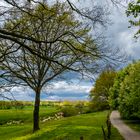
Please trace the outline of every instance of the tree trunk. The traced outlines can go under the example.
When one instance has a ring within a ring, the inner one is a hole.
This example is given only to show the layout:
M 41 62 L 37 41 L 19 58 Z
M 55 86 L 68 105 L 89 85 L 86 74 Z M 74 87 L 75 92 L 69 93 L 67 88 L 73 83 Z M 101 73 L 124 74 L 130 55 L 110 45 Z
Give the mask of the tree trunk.
M 35 101 L 34 107 L 33 118 L 33 132 L 34 132 L 40 129 L 39 126 L 39 114 L 40 100 L 40 90 L 36 90 Z

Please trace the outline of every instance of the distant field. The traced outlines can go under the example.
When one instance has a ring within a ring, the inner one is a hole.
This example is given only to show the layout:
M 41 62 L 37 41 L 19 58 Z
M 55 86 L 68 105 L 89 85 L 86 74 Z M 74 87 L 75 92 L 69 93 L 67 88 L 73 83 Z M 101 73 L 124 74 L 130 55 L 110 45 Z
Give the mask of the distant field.
M 0 125 L 4 124 L 9 121 L 13 120 L 17 121 L 21 121 L 25 123 L 31 123 L 33 119 L 33 106 L 27 106 L 22 109 L 17 109 L 11 108 L 13 109 L 0 110 Z M 49 106 L 45 107 L 47 106 L 41 106 L 40 109 L 40 116 L 41 118 L 45 116 L 49 116 L 54 114 L 59 111 L 56 107 Z
M 11 120 L 23 120 L 24 124 L 16 124 L 8 125 L 4 123 L 4 125 L 0 125 L 0 139 L 5 140 L 11 140 L 9 139 L 16 140 L 66 140 L 79 140 L 80 136 L 84 136 L 84 140 L 103 140 L 103 136 L 101 128 L 102 125 L 106 126 L 105 125 L 106 118 L 107 114 L 107 111 L 80 115 L 59 119 L 61 120 L 54 120 L 45 122 L 40 124 L 41 131 L 40 129 L 36 134 L 32 134 L 32 107 L 26 107 L 22 110 L 11 109 L 9 110 L 0 110 L 0 122 L 4 122 Z M 59 111 L 56 107 L 48 107 L 42 106 L 40 110 L 40 116 L 42 117 L 47 115 L 47 116 L 51 115 L 56 112 Z M 112 133 L 111 140 L 123 140 L 116 129 L 112 127 Z

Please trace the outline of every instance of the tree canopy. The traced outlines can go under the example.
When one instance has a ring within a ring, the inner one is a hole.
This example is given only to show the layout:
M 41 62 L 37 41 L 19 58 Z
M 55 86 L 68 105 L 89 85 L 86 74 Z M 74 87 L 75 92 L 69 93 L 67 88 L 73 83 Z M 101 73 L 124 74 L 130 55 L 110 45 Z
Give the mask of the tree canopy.
M 119 110 L 123 118 L 129 119 L 140 118 L 140 111 L 139 107 L 140 103 L 140 90 L 139 86 L 140 82 L 140 75 L 139 71 L 140 67 L 140 61 L 138 61 L 131 64 L 129 65 L 125 68 L 119 72 L 118 73 L 113 86 L 111 89 L 110 96 L 110 101 L 111 107 L 118 107 Z
M 50 14 L 48 17 L 48 20 L 51 24 L 52 22 L 49 18 L 54 17 L 55 12 L 58 12 L 58 11 L 54 11 L 54 9 L 50 9 L 52 10 L 51 12 L 48 6 L 45 6 L 43 5 L 46 4 L 48 5 L 48 3 L 49 2 L 40 0 L 36 1 L 32 0 L 28 1 L 10 0 L 5 0 L 3 1 L 4 5 L 3 6 L 1 2 L 1 6 L 0 17 L 1 18 L 0 23 L 0 38 L 5 40 L 9 40 L 16 44 L 21 45 L 27 50 L 31 53 L 40 57 L 43 59 L 49 59 L 37 53 L 34 49 L 27 46 L 27 39 L 29 42 L 33 42 L 37 44 L 44 43 L 53 43 L 58 42 L 58 40 L 62 43 L 64 43 L 62 38 L 67 35 L 72 36 L 72 33 L 71 33 L 59 34 L 60 36 L 55 37 L 50 39 L 43 38 L 39 38 L 35 37 L 28 32 L 28 34 L 25 34 L 24 29 L 27 31 L 25 28 L 30 25 L 28 23 L 23 30 L 23 26 L 21 31 L 15 32 L 14 29 L 20 27 L 21 22 L 25 25 L 25 23 L 27 22 L 23 21 L 25 18 L 21 20 L 21 18 L 24 15 L 28 16 L 28 19 L 31 18 L 33 23 L 33 18 L 36 19 L 41 19 L 44 14 L 40 12 L 38 15 L 35 11 L 36 6 L 38 5 L 42 6 L 42 9 L 47 10 L 45 11 L 49 10 Z M 67 8 L 73 12 L 73 15 L 76 15 L 76 13 L 81 16 L 82 16 L 82 20 L 84 21 L 84 18 L 88 19 L 93 22 L 91 23 L 95 26 L 96 24 L 100 24 L 105 25 L 106 21 L 104 19 L 106 13 L 101 6 L 94 6 L 93 5 L 92 10 L 85 9 L 79 10 L 75 7 L 71 1 L 67 0 L 64 2 L 66 6 L 67 4 Z M 16 51 L 16 49 L 12 50 L 10 49 L 3 50 L 1 47 L 0 49 L 0 61 L 2 61 L 6 55 L 13 52 L 14 51 Z M 12 19 L 12 28 L 7 28 L 4 23 L 11 21 Z M 56 19 L 59 20 L 63 20 L 64 17 L 61 17 L 61 19 Z M 44 22 L 42 21 L 44 20 L 40 20 L 40 23 L 38 22 L 40 24 Z M 86 22 L 86 26 L 90 25 L 88 24 L 90 23 Z M 59 9 L 59 13 L 60 15 L 62 13 Z M 19 19 L 18 22 L 13 21 L 16 20 Z M 45 23 L 47 19 L 45 19 L 44 21 Z M 67 13 L 67 11 L 65 14 L 66 17 Z M 35 27 L 38 29 L 39 26 Z M 60 3 L 58 2 L 56 1 L 56 3 Z M 79 17 L 77 16 L 77 18 L 81 18 Z M 55 62 L 59 63 L 57 61 L 57 60 Z M 26 42 L 23 41 L 26 40 Z M 63 12 L 63 7 L 62 10 Z M 64 25 L 64 20 L 63 23 Z M 49 34 L 50 35 L 51 31 Z
M 95 83 L 94 87 L 92 88 L 90 92 L 91 102 L 94 102 L 92 103 L 97 105 L 95 105 L 98 109 L 99 107 L 99 110 L 103 108 L 105 109 L 109 107 L 108 103 L 109 91 L 111 87 L 112 87 L 114 83 L 114 79 L 116 76 L 116 72 L 112 69 L 107 69 L 103 71 L 96 80 Z
M 113 86 L 109 89 L 109 104 L 112 110 L 113 109 L 118 109 L 119 103 L 119 101 L 118 101 L 121 85 L 126 75 L 128 75 L 129 71 L 128 67 L 130 66 L 127 67 L 121 70 L 116 73 L 116 77 L 115 77 Z
M 130 66 L 129 71 L 129 75 L 126 76 L 122 84 L 121 85 L 119 99 L 119 109 L 123 117 L 128 119 L 133 118 L 140 118 L 140 108 L 139 110 L 140 102 L 140 90 L 139 86 L 140 82 L 140 75 L 139 71 L 140 67 L 140 62 L 137 62 Z

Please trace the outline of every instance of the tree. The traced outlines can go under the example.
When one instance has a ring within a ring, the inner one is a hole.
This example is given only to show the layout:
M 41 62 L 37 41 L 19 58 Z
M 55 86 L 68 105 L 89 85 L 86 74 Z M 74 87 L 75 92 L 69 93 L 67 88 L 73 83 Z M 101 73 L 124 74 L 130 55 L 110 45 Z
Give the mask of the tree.
M 3 25 L 11 20 L 15 20 L 19 18 L 23 15 L 25 14 L 31 17 L 36 17 L 40 18 L 39 15 L 34 15 L 37 13 L 32 12 L 36 6 L 37 5 L 42 5 L 43 7 L 44 3 L 48 4 L 46 3 L 48 2 L 40 0 L 36 1 L 32 0 L 23 2 L 24 1 L 14 0 L 4 0 L 4 1 L 6 4 L 2 6 L 1 5 L 0 17 L 2 21 L 2 22 L 0 25 L 0 38 L 3 39 L 12 41 L 12 42 L 22 46 L 23 47 L 31 53 L 40 57 L 43 59 L 49 59 L 37 53 L 34 49 L 27 46 L 26 42 L 24 42 L 24 40 L 28 40 L 30 42 L 38 43 L 38 44 L 46 42 L 50 42 L 54 43 L 58 41 L 59 38 L 50 38 L 53 40 L 49 41 L 45 39 L 47 38 L 39 38 L 39 39 L 34 37 L 30 34 L 30 36 L 28 36 L 29 34 L 22 33 L 20 32 L 16 32 L 13 30 L 12 29 L 10 30 L 4 26 Z M 78 10 L 78 9 L 71 1 L 67 0 L 64 2 L 67 3 L 72 11 L 81 16 L 77 18 L 83 17 L 82 18 L 83 22 L 85 18 L 91 20 L 94 27 L 96 24 L 100 24 L 105 25 L 106 21 L 105 19 L 106 11 L 102 8 L 99 6 L 95 6 L 91 7 L 94 9 L 90 10 L 88 9 L 84 9 Z M 4 50 L 0 48 L 0 61 L 2 61 L 7 54 L 11 53 L 17 50 L 12 50 L 12 51 L 7 48 L 8 49 Z M 16 26 L 19 26 L 20 22 L 20 20 L 18 23 L 14 24 L 13 28 L 14 30 L 14 25 L 17 28 Z M 63 39 L 61 37 L 62 41 L 60 39 L 59 41 L 63 43 Z M 86 24 L 88 24 L 87 21 Z M 45 6 L 44 8 L 46 8 Z M 60 65 L 62 65 L 61 63 Z M 51 18 L 51 15 L 50 16 Z M 14 49 L 14 46 L 13 47 Z
M 138 0 L 137 1 L 133 1 L 128 4 L 128 8 L 126 12 L 127 16 L 130 16 L 134 18 L 135 19 L 133 19 L 128 22 L 130 22 L 130 26 L 129 27 L 133 26 L 131 27 L 135 26 L 133 27 L 139 27 L 140 25 L 139 17 L 140 13 L 140 4 L 139 6 L 140 1 Z M 134 37 L 138 38 L 140 33 L 140 29 L 139 28 Z
M 125 76 L 125 77 L 122 83 L 121 84 L 119 96 L 119 109 L 121 114 L 123 118 L 129 119 L 140 118 L 140 107 L 139 109 L 140 103 L 140 86 L 139 88 L 140 82 L 140 75 L 139 71 L 140 67 L 140 63 L 139 61 L 129 66 L 129 74 Z
M 11 17 L 17 18 L 21 16 L 21 14 L 25 14 L 24 13 L 34 17 L 35 16 L 33 12 L 31 12 L 34 8 L 35 5 L 40 4 L 38 5 L 43 5 L 43 3 L 47 3 L 47 1 L 43 0 L 28 0 L 24 1 L 20 0 L 2 0 L 0 4 L 1 8 L 0 13 L 0 38 L 3 39 L 9 40 L 20 45 L 21 45 L 33 54 L 36 55 L 37 55 L 43 59 L 47 59 L 43 56 L 41 56 L 32 48 L 28 48 L 28 46 L 26 46 L 22 40 L 24 40 L 25 39 L 39 44 L 41 42 L 47 41 L 43 39 L 38 40 L 37 38 L 33 38 L 32 36 L 28 36 L 24 34 L 22 34 L 22 35 L 16 32 L 14 32 L 3 27 L 3 23 L 8 21 L 11 20 Z M 94 2 L 91 0 L 87 1 L 87 3 L 91 2 L 92 4 L 92 7 L 88 8 L 84 7 L 80 8 L 75 5 L 71 0 L 65 0 L 64 2 L 68 4 L 71 9 L 78 16 L 88 22 L 85 23 L 88 24 L 92 24 L 95 31 L 95 26 L 97 25 L 101 25 L 105 26 L 108 22 L 109 21 L 107 17 L 108 13 L 109 14 L 108 10 L 104 6 L 100 5 L 93 4 Z M 7 54 L 12 53 L 11 49 L 3 50 L 0 47 L 0 62 L 2 61 Z M 121 0 L 106 0 L 107 3 L 111 3 L 116 6 L 119 5 L 123 5 Z M 122 2 L 127 2 L 130 0 L 125 0 Z M 58 40 L 53 40 L 53 42 L 57 41 Z M 12 50 L 15 51 L 17 50 Z M 58 1 L 59 2 L 58 0 L 56 2 Z
M 94 105 L 92 105 L 100 109 L 105 109 L 109 107 L 108 103 L 109 91 L 111 87 L 112 87 L 114 83 L 114 79 L 116 75 L 116 72 L 112 69 L 107 69 L 103 71 L 96 80 L 95 83 L 95 84 L 91 91 L 90 92 L 90 96 Z
M 81 75 L 86 74 L 93 72 L 93 74 L 98 67 L 98 61 L 101 60 L 105 57 L 107 57 L 106 53 L 104 54 L 103 48 L 96 43 L 89 34 L 90 28 L 75 18 L 73 12 L 67 4 L 59 2 L 55 4 L 50 6 L 45 4 L 40 4 L 30 11 L 31 15 L 28 13 L 23 13 L 19 11 L 17 15 L 11 15 L 11 20 L 5 23 L 4 29 L 13 32 L 11 33 L 20 37 L 18 41 L 16 37 L 9 36 L 10 40 L 7 37 L 7 40 L 1 40 L 1 46 L 3 50 L 7 50 L 10 48 L 11 52 L 7 53 L 0 65 L 1 70 L 5 72 L 10 74 L 9 76 L 14 79 L 15 78 L 22 82 L 26 86 L 28 86 L 34 90 L 35 94 L 34 114 L 33 116 L 34 120 L 33 129 L 34 132 L 39 129 L 39 110 L 41 89 L 47 84 L 51 81 L 56 79 L 62 76 L 65 72 L 71 71 L 81 73 Z
M 131 119 L 140 118 L 140 111 L 139 107 L 140 99 L 140 90 L 139 86 L 140 82 L 140 76 L 139 71 L 140 65 L 140 61 L 138 61 L 131 64 L 130 64 L 125 68 L 118 72 L 116 77 L 114 83 L 113 87 L 110 89 L 109 102 L 112 109 L 119 109 L 120 112 L 122 117 L 126 119 Z
M 118 109 L 119 105 L 119 100 L 120 88 L 123 81 L 127 74 L 128 76 L 129 72 L 129 66 L 121 70 L 116 73 L 116 77 L 115 77 L 113 86 L 109 89 L 109 104 L 111 109 Z

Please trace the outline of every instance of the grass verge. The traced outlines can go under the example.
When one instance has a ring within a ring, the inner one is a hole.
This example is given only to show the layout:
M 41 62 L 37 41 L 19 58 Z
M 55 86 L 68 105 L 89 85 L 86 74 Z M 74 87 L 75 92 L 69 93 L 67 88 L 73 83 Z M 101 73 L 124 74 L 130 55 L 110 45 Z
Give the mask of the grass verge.
M 136 131 L 139 131 L 140 133 L 140 120 L 124 120 L 125 123 L 129 126 Z

